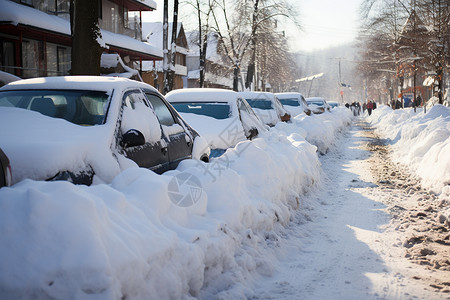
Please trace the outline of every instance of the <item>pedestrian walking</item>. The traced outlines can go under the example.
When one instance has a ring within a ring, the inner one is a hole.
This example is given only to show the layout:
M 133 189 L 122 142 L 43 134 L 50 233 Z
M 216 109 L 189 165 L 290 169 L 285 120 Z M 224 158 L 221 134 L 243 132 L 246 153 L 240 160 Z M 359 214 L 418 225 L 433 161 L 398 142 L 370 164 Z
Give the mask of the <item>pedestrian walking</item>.
M 373 107 L 373 105 L 372 101 L 369 100 L 367 104 L 367 109 L 369 116 L 371 115 Z

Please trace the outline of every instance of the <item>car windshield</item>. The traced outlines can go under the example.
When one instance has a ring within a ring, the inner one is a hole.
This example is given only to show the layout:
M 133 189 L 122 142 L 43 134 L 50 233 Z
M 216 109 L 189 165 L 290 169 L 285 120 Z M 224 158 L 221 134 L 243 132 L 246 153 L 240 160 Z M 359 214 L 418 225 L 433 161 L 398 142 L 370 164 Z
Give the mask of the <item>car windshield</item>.
M 283 105 L 294 106 L 300 106 L 300 105 L 297 99 L 279 99 L 279 100 Z
M 98 125 L 103 123 L 105 118 L 107 103 L 109 97 L 107 93 L 102 91 L 57 90 L 14 90 L 10 91 L 0 91 L 0 107 L 15 107 L 35 111 L 50 117 L 64 119 L 72 123 L 79 125 Z
M 229 104 L 225 102 L 176 102 L 171 104 L 176 110 L 181 113 L 193 113 L 198 115 L 202 115 L 212 117 L 216 119 L 226 119 L 230 117 L 230 112 L 231 108 Z
M 321 101 L 307 101 L 308 105 L 312 105 L 311 104 L 319 106 L 323 106 L 325 104 Z
M 272 102 L 268 100 L 260 99 L 246 99 L 249 105 L 253 108 L 254 108 L 265 110 L 272 110 Z

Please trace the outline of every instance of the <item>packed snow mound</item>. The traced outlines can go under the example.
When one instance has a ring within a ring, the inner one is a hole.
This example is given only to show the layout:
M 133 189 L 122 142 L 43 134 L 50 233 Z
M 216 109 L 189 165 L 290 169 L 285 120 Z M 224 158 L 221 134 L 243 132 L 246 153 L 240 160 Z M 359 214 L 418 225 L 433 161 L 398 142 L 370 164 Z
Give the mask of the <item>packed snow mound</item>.
M 417 109 L 415 113 L 413 109 L 403 109 L 393 110 L 387 106 L 383 106 L 373 111 L 372 115 L 368 118 L 372 124 L 376 126 L 379 131 L 390 139 L 393 144 L 395 160 L 409 166 L 416 174 L 422 178 L 422 183 L 424 187 L 429 188 L 438 194 L 442 193 L 450 195 L 450 155 L 448 155 L 450 148 L 450 108 L 440 105 L 435 105 L 431 109 L 424 113 L 423 109 Z
M 206 163 L 194 159 L 181 162 L 177 169 L 158 175 L 146 169 L 131 167 L 118 174 L 109 184 L 101 183 L 90 186 L 79 186 L 66 182 L 48 182 L 25 179 L 12 186 L 0 189 L 0 257 L 7 258 L 0 260 L 0 299 L 32 298 L 79 299 L 91 298 L 106 299 L 179 299 L 220 297 L 231 292 L 236 297 L 246 298 L 252 295 L 251 287 L 244 279 L 257 274 L 270 275 L 275 269 L 265 250 L 281 238 L 282 230 L 290 221 L 295 210 L 303 209 L 301 198 L 320 181 L 321 174 L 316 145 L 312 145 L 308 140 L 308 131 L 315 126 L 301 119 L 273 128 L 252 141 L 245 140 L 227 150 L 225 154 Z M 343 112 L 323 114 L 311 123 L 319 125 L 314 132 L 326 142 L 334 142 L 336 135 L 348 122 L 348 115 Z

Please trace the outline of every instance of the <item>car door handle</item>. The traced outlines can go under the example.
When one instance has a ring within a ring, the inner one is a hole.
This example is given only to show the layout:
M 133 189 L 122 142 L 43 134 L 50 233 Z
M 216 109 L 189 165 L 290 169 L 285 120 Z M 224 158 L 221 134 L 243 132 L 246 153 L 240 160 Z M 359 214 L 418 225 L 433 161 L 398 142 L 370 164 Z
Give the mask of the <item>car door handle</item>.
M 164 154 L 166 154 L 168 150 L 168 149 L 167 145 L 166 147 L 161 147 L 161 152 Z
M 187 145 L 190 147 L 192 144 L 192 142 L 191 141 L 187 141 Z

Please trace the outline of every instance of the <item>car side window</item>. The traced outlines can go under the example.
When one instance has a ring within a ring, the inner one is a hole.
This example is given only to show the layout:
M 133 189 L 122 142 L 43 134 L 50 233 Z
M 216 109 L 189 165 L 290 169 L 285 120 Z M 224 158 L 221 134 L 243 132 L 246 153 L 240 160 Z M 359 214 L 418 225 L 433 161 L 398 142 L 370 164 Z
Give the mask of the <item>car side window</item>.
M 123 135 L 130 130 L 137 130 L 142 133 L 147 143 L 155 143 L 159 141 L 161 137 L 161 127 L 157 118 L 153 110 L 149 106 L 145 97 L 139 90 L 133 90 L 125 93 L 123 97 L 123 109 L 121 125 L 121 131 Z
M 171 126 L 175 124 L 175 121 L 172 114 L 166 104 L 161 98 L 156 95 L 149 93 L 145 93 L 153 108 L 155 112 L 157 117 L 161 124 L 167 126 Z

